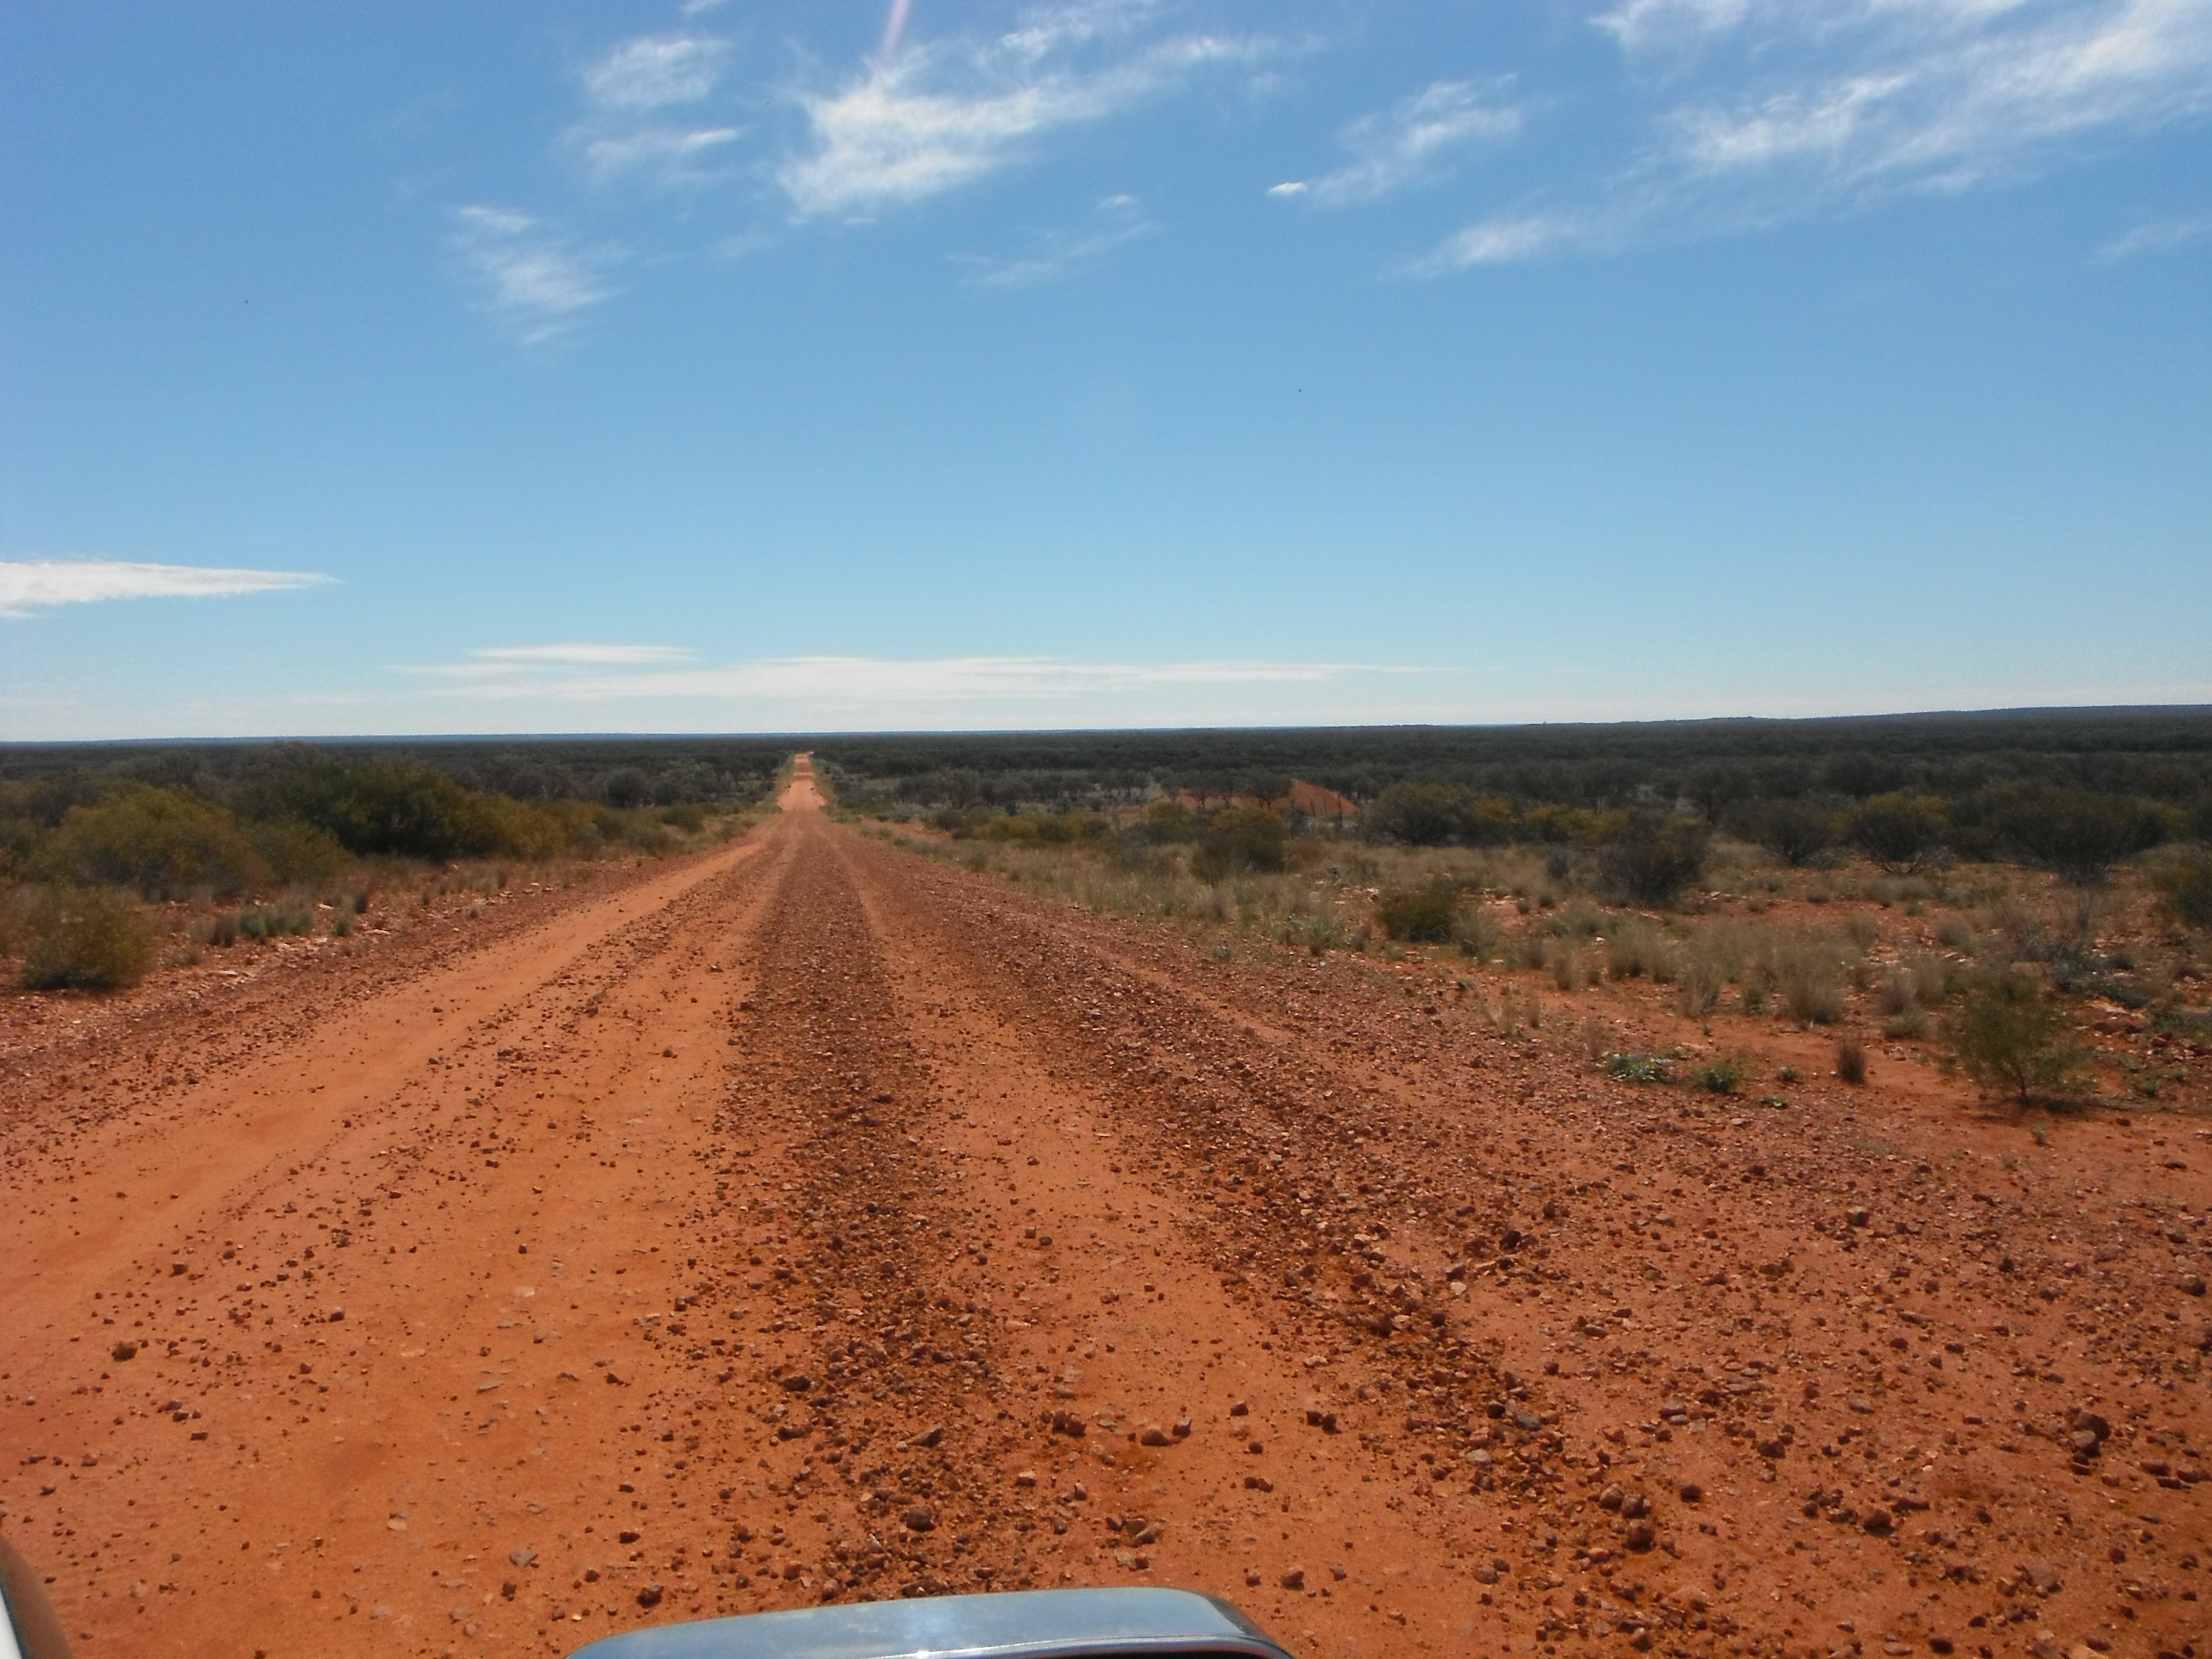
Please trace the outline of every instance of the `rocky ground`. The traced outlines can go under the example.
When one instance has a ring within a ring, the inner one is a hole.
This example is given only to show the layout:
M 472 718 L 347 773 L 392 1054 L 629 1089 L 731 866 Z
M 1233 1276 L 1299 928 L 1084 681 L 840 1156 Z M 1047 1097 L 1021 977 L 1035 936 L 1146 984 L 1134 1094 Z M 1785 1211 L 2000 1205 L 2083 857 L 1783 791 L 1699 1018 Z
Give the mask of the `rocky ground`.
M 1613 1081 L 1559 1035 L 1503 1030 L 1408 965 L 1207 955 L 1164 930 L 1073 912 L 825 822 L 801 769 L 786 812 L 740 843 L 370 956 L 160 1005 L 50 1005 L 2 1084 L 0 1526 L 42 1571 L 87 1654 L 562 1653 L 615 1629 L 825 1601 L 1069 1583 L 1164 1583 L 1227 1596 L 1299 1654 L 2181 1654 L 2205 1649 L 2212 1416 L 2205 1395 L 2212 1139 L 2190 1114 L 2088 1111 L 2036 1134 L 1923 1072 L 1797 1087 L 1784 1108 Z

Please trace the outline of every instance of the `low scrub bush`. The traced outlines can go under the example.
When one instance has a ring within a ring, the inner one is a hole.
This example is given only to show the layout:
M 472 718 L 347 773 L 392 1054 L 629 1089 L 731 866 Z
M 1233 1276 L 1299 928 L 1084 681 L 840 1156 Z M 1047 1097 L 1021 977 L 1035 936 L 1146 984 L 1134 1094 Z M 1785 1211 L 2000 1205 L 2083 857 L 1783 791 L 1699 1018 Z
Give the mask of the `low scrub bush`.
M 1774 988 L 1787 1012 L 1803 1024 L 1829 1024 L 1842 1018 L 1844 1012 L 1846 971 L 1838 950 L 1812 940 L 1786 943 L 1777 951 L 1773 961 Z
M 1215 813 L 1206 824 L 1191 861 L 1192 872 L 1203 880 L 1215 884 L 1229 875 L 1281 872 L 1287 867 L 1288 835 L 1285 821 L 1275 813 L 1259 807 L 1231 807 Z
M 1672 1062 L 1665 1057 L 1642 1053 L 1616 1052 L 1607 1055 L 1605 1062 L 1607 1073 L 1617 1080 L 1637 1084 L 1665 1084 L 1672 1079 Z
M 219 807 L 179 791 L 137 785 L 93 803 L 72 807 L 41 850 L 40 861 L 56 878 L 70 885 L 128 887 L 154 900 L 181 898 L 200 891 L 224 896 L 241 890 L 266 877 L 269 866 L 228 813 Z
M 2086 885 L 2103 880 L 2113 865 L 2155 846 L 2179 829 L 2179 815 L 2153 801 L 2025 784 L 2008 791 L 1995 805 L 1990 820 L 2000 842 L 2024 860 L 2049 868 L 2071 884 Z
M 2074 1044 L 2061 1011 L 2032 974 L 2009 969 L 1992 975 L 1966 994 L 1944 1022 L 1944 1034 L 1963 1069 L 1984 1088 L 2010 1092 L 2025 1104 L 2035 1093 L 2063 1087 L 2080 1066 L 2083 1054 Z
M 18 890 L 8 916 L 8 945 L 22 960 L 23 983 L 33 990 L 70 988 L 110 990 L 137 984 L 153 963 L 156 942 L 131 895 L 114 888 L 95 889 L 51 884 Z
M 1723 1057 L 1705 1060 L 1693 1066 L 1690 1073 L 1690 1080 L 1694 1086 L 1711 1093 L 1730 1095 L 1738 1091 L 1747 1077 L 1747 1069 L 1741 1062 L 1735 1059 Z
M 1748 838 L 1793 866 L 1804 866 L 1837 844 L 1840 826 L 1836 814 L 1812 802 L 1800 799 L 1782 799 L 1762 804 L 1749 814 L 1743 826 Z
M 1446 943 L 1454 939 L 1458 927 L 1458 898 L 1455 890 L 1449 884 L 1436 882 L 1420 888 L 1385 893 L 1376 907 L 1376 921 L 1389 938 L 1403 942 Z
M 1616 815 L 1606 820 L 1597 834 L 1596 867 L 1600 887 L 1617 902 L 1653 907 L 1672 906 L 1704 873 L 1710 849 L 1710 833 L 1702 823 L 1657 812 L 1638 811 Z
M 1867 1079 L 1867 1063 L 1863 1047 L 1856 1036 L 1845 1036 L 1839 1040 L 1837 1047 L 1836 1074 L 1841 1081 L 1853 1087 L 1863 1085 Z
M 1607 973 L 1615 980 L 1647 976 L 1656 983 L 1672 983 L 1679 977 L 1680 964 L 1676 945 L 1662 929 L 1638 917 L 1620 918 L 1607 940 Z
M 2202 930 L 2212 930 L 2212 854 L 2198 854 L 2171 864 L 2157 874 L 2157 884 L 2170 914 L 2184 926 Z
M 1875 796 L 1863 803 L 1850 816 L 1848 838 L 1870 858 L 1893 874 L 1922 869 L 1942 852 L 1948 825 L 1942 799 L 1934 796 L 1891 793 Z
M 1685 956 L 1680 975 L 1677 1000 L 1680 1010 L 1687 1018 L 1703 1018 L 1713 1012 L 1731 975 L 1720 952 L 1702 945 Z
M 313 911 L 303 906 L 264 906 L 251 907 L 239 915 L 236 925 L 240 935 L 258 941 L 282 936 L 303 935 L 313 931 Z

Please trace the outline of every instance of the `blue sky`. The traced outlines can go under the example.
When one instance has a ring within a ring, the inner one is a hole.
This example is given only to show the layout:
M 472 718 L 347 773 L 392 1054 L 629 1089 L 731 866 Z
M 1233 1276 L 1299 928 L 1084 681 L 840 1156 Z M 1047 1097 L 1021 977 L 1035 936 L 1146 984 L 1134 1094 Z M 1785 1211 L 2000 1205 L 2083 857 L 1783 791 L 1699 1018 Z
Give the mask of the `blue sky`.
M 2212 698 L 2212 0 L 1615 0 L 1563 3 L 581 4 L 69 0 L 0 12 L 0 727 L 10 738 L 494 731 L 691 731 L 1626 718 Z

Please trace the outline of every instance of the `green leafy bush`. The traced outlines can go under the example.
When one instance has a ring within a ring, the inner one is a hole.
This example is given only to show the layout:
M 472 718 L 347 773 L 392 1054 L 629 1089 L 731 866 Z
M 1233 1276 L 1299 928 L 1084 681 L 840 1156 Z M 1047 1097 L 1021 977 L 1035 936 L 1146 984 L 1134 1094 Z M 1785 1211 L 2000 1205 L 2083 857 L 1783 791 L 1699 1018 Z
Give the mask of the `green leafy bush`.
M 2070 1034 L 2061 1012 L 2033 975 L 2013 969 L 1991 975 L 1964 997 L 1943 1022 L 1944 1034 L 1965 1071 L 1985 1088 L 2011 1091 L 2025 1104 L 2035 1092 L 2063 1086 L 2082 1063 L 2082 1052 L 2068 1040 Z
M 121 890 L 51 884 L 18 890 L 8 918 L 9 946 L 22 958 L 24 985 L 33 990 L 66 988 L 109 990 L 137 984 L 153 963 L 155 941 L 131 895 Z
M 151 900 L 179 898 L 200 891 L 228 896 L 266 877 L 267 864 L 225 810 L 179 791 L 136 785 L 94 803 L 73 806 L 40 851 L 40 861 L 51 873 L 70 885 L 129 887 Z

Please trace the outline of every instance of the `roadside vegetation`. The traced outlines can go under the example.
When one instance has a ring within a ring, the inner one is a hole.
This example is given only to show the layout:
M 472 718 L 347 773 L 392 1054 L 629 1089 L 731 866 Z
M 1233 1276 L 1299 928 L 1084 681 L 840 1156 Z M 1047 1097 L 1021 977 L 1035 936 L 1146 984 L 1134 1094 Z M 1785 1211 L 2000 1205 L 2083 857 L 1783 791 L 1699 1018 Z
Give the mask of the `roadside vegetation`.
M 1449 1017 L 1480 1019 L 1504 1032 L 1564 1034 L 1588 1062 L 1626 1079 L 1777 1104 L 1808 1076 L 1856 1087 L 1909 1066 L 1961 1076 L 1999 1107 L 2063 1108 L 2098 1098 L 2139 1106 L 2209 1105 L 2212 983 L 2212 812 L 2187 766 L 2166 800 L 1983 774 L 1975 791 L 1902 787 L 1748 799 L 1708 777 L 1709 798 L 1657 799 L 1637 787 L 1616 804 L 1541 800 L 1437 780 L 1399 780 L 1341 815 L 1299 810 L 1294 775 L 1260 778 L 1253 794 L 1149 787 L 1150 797 L 1102 805 L 997 799 L 982 772 L 931 774 L 901 782 L 859 776 L 817 754 L 840 811 L 907 848 L 1107 914 L 1179 926 L 1218 955 L 1262 951 L 1363 959 Z M 1873 769 L 1863 783 L 1898 783 L 1894 770 Z M 1127 777 L 1091 799 L 1136 792 Z
M 605 860 L 648 858 L 709 844 L 741 827 L 773 775 L 773 763 L 740 774 L 705 765 L 696 754 L 646 756 L 657 768 L 593 752 L 597 769 L 507 770 L 542 791 L 526 799 L 482 784 L 483 756 L 465 747 L 453 770 L 400 749 L 283 745 L 184 746 L 143 750 L 26 748 L 0 750 L 0 955 L 14 958 L 13 983 L 31 991 L 127 988 L 160 967 L 195 967 L 207 956 L 298 941 L 345 941 L 453 907 L 542 886 L 573 884 Z

